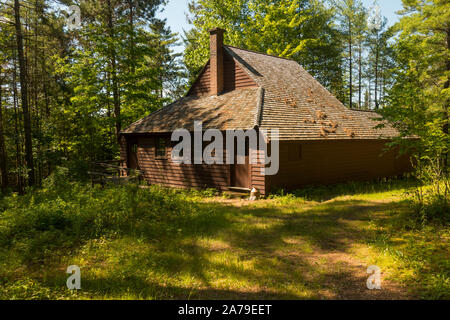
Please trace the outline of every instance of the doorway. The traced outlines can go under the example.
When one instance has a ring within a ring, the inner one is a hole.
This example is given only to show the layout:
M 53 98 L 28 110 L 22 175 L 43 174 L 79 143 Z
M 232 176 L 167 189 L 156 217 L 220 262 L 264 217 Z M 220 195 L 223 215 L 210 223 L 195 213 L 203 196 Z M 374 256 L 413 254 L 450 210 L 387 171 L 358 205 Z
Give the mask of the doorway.
M 137 147 L 138 149 L 137 139 L 130 139 L 128 140 L 127 149 L 127 167 L 131 169 L 139 169 L 138 159 L 137 154 Z
M 236 142 L 235 147 L 234 163 L 231 167 L 231 186 L 241 188 L 250 188 L 251 184 L 251 167 L 249 159 L 249 146 L 246 142 L 245 151 L 245 164 L 237 164 L 237 155 Z

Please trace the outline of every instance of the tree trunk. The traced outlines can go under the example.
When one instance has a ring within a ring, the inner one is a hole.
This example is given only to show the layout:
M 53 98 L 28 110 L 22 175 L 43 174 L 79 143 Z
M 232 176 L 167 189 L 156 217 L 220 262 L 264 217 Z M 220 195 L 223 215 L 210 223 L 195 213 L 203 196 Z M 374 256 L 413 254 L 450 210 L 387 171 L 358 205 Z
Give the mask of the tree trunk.
M 130 38 L 130 49 L 129 47 L 130 53 L 130 61 L 131 71 L 133 75 L 135 72 L 134 52 L 134 16 L 133 7 L 134 1 L 132 0 L 128 0 L 129 12 L 129 18 Z
M 32 79 L 33 83 L 33 103 L 35 111 L 36 122 L 36 126 L 37 130 L 39 136 L 41 136 L 41 113 L 39 109 L 38 98 L 38 73 L 38 55 L 39 57 L 38 48 L 38 18 L 34 16 L 34 35 L 33 58 L 33 75 Z M 37 162 L 36 164 L 37 168 L 36 177 L 36 181 L 37 185 L 41 185 L 43 173 L 42 172 L 42 162 L 43 158 L 41 152 L 42 148 L 40 138 L 37 141 Z M 36 0 L 34 5 L 36 13 L 38 13 L 39 7 L 38 0 Z
M 16 163 L 17 175 L 16 173 L 17 181 L 17 185 L 19 194 L 23 195 L 24 191 L 24 185 L 22 175 L 22 163 L 20 145 L 20 127 L 18 107 L 17 76 L 17 65 L 16 52 L 14 52 L 14 58 L 13 81 L 13 95 L 14 117 L 14 132 L 16 152 Z
M 349 93 L 349 104 L 351 109 L 352 107 L 352 97 L 353 93 L 352 82 L 352 38 L 351 21 L 349 16 L 349 22 L 348 20 L 349 26 L 348 24 L 349 30 L 349 43 L 348 41 L 349 49 Z
M 7 157 L 5 143 L 4 135 L 3 120 L 2 91 L 2 78 L 1 78 L 0 79 L 0 169 L 1 183 L 1 187 L 2 191 L 5 191 L 8 185 L 8 180 L 7 161 Z M 0 78 L 1 74 L 0 72 Z
M 32 144 L 31 123 L 30 115 L 28 105 L 28 89 L 26 75 L 27 73 L 24 56 L 23 43 L 22 28 L 20 18 L 20 5 L 18 0 L 14 0 L 14 9 L 15 23 L 16 37 L 18 58 L 19 62 L 20 80 L 21 89 L 22 107 L 24 118 L 25 146 L 25 157 L 29 171 L 28 176 L 28 182 L 30 186 L 34 185 L 34 175 L 33 152 Z
M 358 66 L 358 98 L 359 98 L 358 102 L 358 106 L 361 110 L 362 96 L 362 45 L 360 41 L 359 45 L 359 49 Z
M 378 33 L 377 36 L 376 43 L 375 62 L 375 82 L 374 86 L 375 90 L 374 96 L 375 104 L 375 109 L 378 109 L 379 107 L 378 96 L 377 98 L 378 90 L 378 66 L 379 60 L 379 46 L 378 41 L 379 43 L 378 37 Z
M 113 88 L 113 95 L 114 113 L 116 120 L 116 138 L 119 142 L 119 134 L 121 130 L 121 123 L 120 114 L 121 110 L 120 105 L 117 74 L 116 58 L 116 54 L 114 46 L 109 47 L 110 55 L 110 59 L 111 73 Z M 107 19 L 109 36 L 114 40 L 115 35 L 112 16 L 112 12 L 111 1 L 107 0 Z
M 450 102 L 448 98 L 444 103 L 443 108 L 443 118 L 444 122 L 442 130 L 448 140 L 449 128 L 449 116 L 448 109 Z M 450 71 L 450 60 L 447 56 L 446 67 L 447 75 L 447 79 L 444 85 L 444 89 L 448 90 L 450 86 L 450 81 L 449 77 Z M 448 27 L 446 33 L 446 45 L 447 53 L 450 48 L 450 27 Z M 443 157 L 444 164 L 444 168 L 446 175 L 448 172 L 448 149 L 447 151 Z

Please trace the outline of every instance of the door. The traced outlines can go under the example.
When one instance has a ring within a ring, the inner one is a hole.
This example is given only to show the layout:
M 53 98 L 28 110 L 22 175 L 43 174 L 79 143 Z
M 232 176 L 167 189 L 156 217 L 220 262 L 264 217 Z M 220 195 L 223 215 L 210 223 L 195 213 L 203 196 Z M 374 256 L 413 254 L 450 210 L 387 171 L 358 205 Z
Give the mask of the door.
M 138 147 L 137 141 L 136 139 L 132 139 L 128 141 L 127 150 L 127 155 L 128 153 L 127 160 L 127 167 L 131 169 L 139 169 L 138 159 L 137 154 L 137 145 Z
M 250 188 L 250 164 L 246 163 L 247 164 L 236 164 L 235 163 L 233 173 L 234 171 L 234 182 L 233 186 L 236 187 L 246 188 Z M 246 160 L 248 160 L 248 157 L 246 157 Z
M 251 167 L 249 159 L 249 148 L 248 143 L 246 143 L 245 150 L 245 164 L 237 164 L 236 145 L 235 146 L 234 164 L 231 167 L 232 172 L 231 177 L 231 183 L 233 187 L 250 188 L 251 182 Z

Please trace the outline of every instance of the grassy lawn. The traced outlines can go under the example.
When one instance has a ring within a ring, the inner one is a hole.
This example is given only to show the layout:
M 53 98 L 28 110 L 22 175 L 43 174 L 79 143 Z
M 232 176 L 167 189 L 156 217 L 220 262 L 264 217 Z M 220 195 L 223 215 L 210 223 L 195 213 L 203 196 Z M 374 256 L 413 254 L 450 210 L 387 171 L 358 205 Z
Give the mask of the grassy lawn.
M 174 191 L 156 187 L 142 189 L 135 186 L 96 188 L 80 185 L 49 187 L 22 198 L 11 196 L 0 200 L 0 298 L 53 299 L 408 299 L 416 298 L 435 299 L 450 299 L 450 232 L 448 227 L 430 226 L 423 228 L 409 228 L 410 205 L 405 196 L 406 181 L 381 184 L 358 184 L 310 189 L 295 195 L 281 195 L 253 202 L 214 196 L 207 192 Z M 66 288 L 66 267 L 77 264 L 81 269 L 81 291 L 72 292 Z M 367 268 L 371 264 L 381 268 L 381 290 L 366 289 Z

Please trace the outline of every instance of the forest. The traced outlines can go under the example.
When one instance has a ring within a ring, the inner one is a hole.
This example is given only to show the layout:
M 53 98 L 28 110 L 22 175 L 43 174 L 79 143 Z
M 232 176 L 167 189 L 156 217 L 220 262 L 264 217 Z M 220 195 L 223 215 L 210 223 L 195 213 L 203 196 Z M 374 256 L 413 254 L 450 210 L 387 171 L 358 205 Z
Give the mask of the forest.
M 182 96 L 208 59 L 208 30 L 220 26 L 227 31 L 225 43 L 278 56 L 295 59 L 349 108 L 377 110 L 401 131 L 402 136 L 415 135 L 423 138 L 413 146 L 420 158 L 428 157 L 442 169 L 447 160 L 449 74 L 448 48 L 449 44 L 448 5 L 447 1 L 405 1 L 399 22 L 388 29 L 386 19 L 380 13 L 379 7 L 365 8 L 360 1 L 268 1 L 264 0 L 214 1 L 191 1 L 187 16 L 193 28 L 182 35 L 172 33 L 164 20 L 156 18 L 156 13 L 164 9 L 165 1 L 5 1 L 1 1 L 0 140 L 0 166 L 2 191 L 10 188 L 22 194 L 27 187 L 40 185 L 56 166 L 68 166 L 81 172 L 86 161 L 111 160 L 118 157 L 117 135 L 122 128 Z M 79 26 L 72 25 L 70 5 L 76 5 L 80 14 Z M 183 41 L 185 47 L 184 54 L 174 53 L 173 46 Z
M 101 243 L 111 240 L 118 252 L 142 253 L 141 243 L 158 237 L 170 242 L 167 253 L 161 242 L 150 242 L 156 251 L 144 269 L 157 278 L 149 288 L 138 282 L 150 276 L 142 274 L 142 279 L 106 279 L 116 271 L 108 268 L 104 283 L 86 279 L 87 297 L 114 298 L 186 298 L 189 293 L 180 289 L 186 286 L 196 288 L 198 298 L 240 298 L 240 289 L 252 291 L 250 284 L 229 274 L 222 264 L 227 260 L 248 279 L 260 275 L 276 276 L 276 271 L 266 256 L 249 267 L 256 274 L 249 276 L 233 250 L 226 256 L 214 256 L 206 264 L 230 281 L 234 294 L 204 291 L 199 269 L 202 262 L 176 252 L 184 239 L 201 238 L 204 246 L 221 247 L 229 238 L 241 235 L 238 214 L 208 200 L 216 191 L 167 191 L 154 187 L 146 193 L 134 185 L 101 189 L 90 186 L 88 174 L 90 162 L 119 160 L 119 133 L 130 124 L 182 97 L 199 74 L 209 57 L 209 30 L 218 27 L 225 29 L 225 44 L 295 60 L 350 109 L 374 110 L 401 134 L 388 145 L 410 155 L 415 171 L 406 181 L 387 181 L 385 190 L 378 184 L 353 184 L 287 194 L 282 191 L 269 196 L 269 203 L 261 209 L 268 218 L 277 211 L 287 215 L 285 205 L 306 206 L 307 213 L 313 215 L 317 206 L 331 213 L 321 230 L 337 231 L 330 226 L 338 220 L 334 213 L 353 209 L 322 204 L 323 199 L 335 196 L 370 194 L 354 201 L 373 201 L 371 194 L 389 198 L 391 189 L 397 191 L 393 207 L 383 209 L 390 215 L 398 211 L 403 218 L 348 231 L 362 232 L 359 240 L 394 256 L 381 261 L 400 279 L 411 280 L 411 274 L 424 273 L 411 290 L 414 298 L 421 291 L 426 299 L 449 297 L 448 250 L 450 214 L 449 149 L 450 59 L 450 2 L 446 0 L 403 0 L 398 22 L 389 26 L 376 1 L 368 8 L 359 0 L 190 0 L 186 17 L 191 27 L 182 34 L 173 33 L 166 21 L 157 15 L 167 6 L 167 0 L 0 0 L 0 247 L 1 264 L 0 284 L 7 284 L 0 298 L 75 298 L 70 294 L 54 288 L 66 274 L 52 276 L 68 259 L 61 250 L 75 254 L 79 265 L 83 265 L 83 251 L 98 270 L 96 259 L 115 257 Z M 298 298 L 337 297 L 307 286 L 301 290 L 281 281 L 271 292 L 246 298 Z M 409 247 L 398 248 L 391 238 L 399 230 Z M 53 266 L 49 274 L 41 278 L 39 265 Z M 139 263 L 123 266 L 124 274 L 135 272 Z M 31 277 L 19 276 L 17 272 L 24 264 Z M 249 208 L 245 219 L 262 218 Z M 308 234 L 309 238 L 321 242 L 325 234 Z M 193 269 L 178 270 L 186 258 Z M 167 278 L 173 271 L 180 276 L 172 283 Z M 222 236 L 208 238 L 215 229 Z M 376 210 L 373 217 L 387 218 Z M 291 237 L 290 227 L 281 230 Z M 257 268 L 259 263 L 267 265 L 263 271 Z M 294 272 L 286 282 L 296 281 Z M 180 54 L 175 48 L 181 45 L 185 49 Z M 420 240 L 416 246 L 411 243 L 418 236 Z M 381 241 L 383 231 L 390 236 Z M 160 211 L 169 213 L 159 218 Z M 119 262 L 125 256 L 115 256 Z

